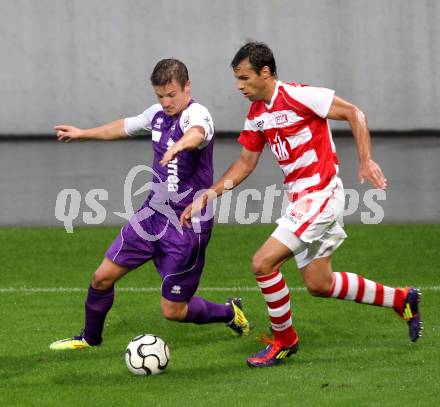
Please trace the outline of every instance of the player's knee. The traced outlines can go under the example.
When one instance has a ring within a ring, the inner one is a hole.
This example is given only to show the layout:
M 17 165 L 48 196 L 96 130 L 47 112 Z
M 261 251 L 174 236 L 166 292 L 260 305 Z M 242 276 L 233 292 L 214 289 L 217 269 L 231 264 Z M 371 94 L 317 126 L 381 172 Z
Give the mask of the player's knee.
M 265 260 L 264 256 L 260 255 L 257 253 L 253 256 L 252 263 L 252 270 L 255 276 L 263 276 L 271 273 L 272 272 L 272 268 L 270 264 Z
M 114 279 L 111 278 L 98 270 L 94 273 L 92 280 L 92 287 L 98 290 L 105 290 L 111 288 L 114 284 Z
M 252 260 L 252 270 L 255 276 L 259 276 L 264 275 L 264 265 L 260 258 L 255 255 Z

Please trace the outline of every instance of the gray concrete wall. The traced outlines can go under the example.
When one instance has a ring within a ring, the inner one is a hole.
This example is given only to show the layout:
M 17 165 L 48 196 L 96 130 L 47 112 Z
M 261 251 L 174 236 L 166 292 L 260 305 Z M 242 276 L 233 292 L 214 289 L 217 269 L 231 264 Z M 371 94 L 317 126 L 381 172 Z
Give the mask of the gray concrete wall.
M 0 73 L 0 134 L 48 134 L 55 123 L 68 122 L 81 127 L 90 127 L 119 117 L 138 113 L 154 101 L 147 78 L 158 59 L 175 56 L 186 62 L 190 70 L 194 96 L 212 110 L 218 130 L 240 130 L 249 104 L 237 94 L 228 64 L 235 51 L 248 39 L 264 40 L 273 48 L 278 61 L 280 78 L 335 88 L 339 95 L 356 103 L 368 113 L 372 129 L 440 129 L 439 99 L 440 95 L 440 0 L 227 0 L 219 1 L 197 0 L 0 0 L 0 47 L 2 58 Z
M 66 143 L 46 140 L 35 140 L 26 142 L 6 141 L 0 142 L 0 226 L 63 226 L 65 219 L 70 218 L 73 227 L 97 224 L 122 224 L 126 221 L 115 212 L 126 213 L 125 198 L 132 203 L 135 210 L 141 205 L 147 194 L 133 196 L 135 192 L 151 179 L 151 173 L 141 172 L 135 178 L 133 184 L 127 180 L 129 174 L 136 165 L 152 165 L 151 141 L 145 140 L 138 141 Z M 358 163 L 355 142 L 349 138 L 340 138 L 335 141 L 340 161 L 340 172 L 346 191 L 346 203 L 345 222 L 353 223 L 440 223 L 440 160 L 440 138 L 432 137 L 406 138 L 384 138 L 374 140 L 374 158 L 381 166 L 388 181 L 387 193 L 379 194 L 367 183 L 360 185 L 357 177 Z M 266 148 L 255 171 L 242 185 L 233 190 L 229 206 L 226 200 L 217 206 L 216 219 L 221 223 L 246 223 L 249 217 L 256 218 L 252 223 L 273 223 L 281 216 L 283 199 L 281 171 L 271 152 Z M 216 140 L 214 159 L 215 179 L 219 177 L 240 154 L 240 147 L 236 140 Z M 102 195 L 97 199 L 102 205 L 102 217 L 98 216 L 96 206 L 87 201 L 87 194 L 94 194 L 93 190 L 101 190 Z M 72 190 L 76 190 L 78 208 L 74 209 L 71 199 L 60 199 L 64 190 L 69 190 L 69 196 L 73 198 Z M 245 189 L 255 191 L 243 201 L 238 197 Z M 277 197 L 266 188 L 274 185 L 279 192 Z M 86 221 L 87 213 L 97 218 L 94 222 Z M 58 198 L 60 210 L 56 216 Z

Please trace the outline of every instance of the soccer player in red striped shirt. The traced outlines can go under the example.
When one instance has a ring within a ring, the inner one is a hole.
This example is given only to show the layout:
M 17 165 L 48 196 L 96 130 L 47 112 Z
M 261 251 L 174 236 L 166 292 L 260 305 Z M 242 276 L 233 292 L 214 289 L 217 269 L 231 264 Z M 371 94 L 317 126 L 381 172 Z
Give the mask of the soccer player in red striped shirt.
M 202 208 L 212 196 L 219 196 L 226 190 L 225 185 L 237 186 L 254 170 L 265 145 L 269 145 L 284 174 L 284 185 L 290 201 L 284 216 L 277 220 L 278 227 L 253 257 L 252 268 L 267 305 L 274 339 L 268 341 L 266 348 L 247 359 L 249 367 L 275 365 L 298 350 L 298 336 L 292 324 L 290 304 L 290 292 L 280 271 L 280 266 L 293 255 L 309 292 L 314 296 L 329 297 L 392 308 L 408 322 L 410 339 L 414 342 L 420 337 L 421 324 L 419 310 L 420 292 L 415 288 L 392 288 L 366 279 L 354 273 L 333 272 L 331 264 L 332 253 L 340 246 L 346 237 L 343 227 L 344 192 L 338 169 L 338 160 L 329 125 L 328 119 L 348 121 L 356 141 L 359 158 L 359 178 L 362 184 L 366 178 L 375 188 L 386 189 L 387 182 L 378 164 L 373 161 L 371 153 L 371 142 L 366 117 L 359 108 L 335 95 L 333 90 L 283 82 L 277 79 L 275 59 L 271 50 L 265 44 L 252 42 L 243 46 L 237 53 L 231 63 L 239 92 L 252 102 L 243 130 L 238 139 L 243 148 L 240 157 L 212 187 L 214 194 L 205 194 L 192 206 Z M 182 214 L 181 221 L 188 226 L 192 209 L 190 205 Z

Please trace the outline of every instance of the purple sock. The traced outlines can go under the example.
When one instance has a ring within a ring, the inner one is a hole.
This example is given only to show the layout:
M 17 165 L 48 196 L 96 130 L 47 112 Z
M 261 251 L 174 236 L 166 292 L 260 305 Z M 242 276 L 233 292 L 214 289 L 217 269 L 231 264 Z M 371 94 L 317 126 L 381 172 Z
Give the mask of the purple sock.
M 102 335 L 105 319 L 108 312 L 112 306 L 114 298 L 114 286 L 106 290 L 100 290 L 94 289 L 90 284 L 88 291 L 88 295 L 85 304 L 85 318 L 84 339 L 91 345 L 99 345 L 102 341 Z
M 197 324 L 205 324 L 210 323 L 221 322 L 228 323 L 233 319 L 234 315 L 234 311 L 230 305 L 222 304 L 218 304 L 210 302 L 200 297 L 193 296 L 188 303 L 188 309 L 186 317 L 183 322 L 189 322 Z

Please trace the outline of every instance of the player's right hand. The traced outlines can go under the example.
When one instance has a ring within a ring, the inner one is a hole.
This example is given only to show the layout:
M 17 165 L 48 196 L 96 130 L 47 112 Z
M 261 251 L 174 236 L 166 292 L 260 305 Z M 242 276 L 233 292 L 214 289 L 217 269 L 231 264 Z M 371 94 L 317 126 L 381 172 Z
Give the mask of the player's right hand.
M 208 202 L 209 198 L 209 191 L 201 195 L 185 208 L 181 214 L 180 219 L 180 224 L 190 229 L 191 225 L 191 219 L 193 215 L 201 212 L 203 208 L 205 208 Z
M 192 204 L 189 204 L 184 210 L 181 214 L 180 219 L 180 223 L 181 225 L 186 227 L 189 228 L 191 227 L 191 223 L 190 223 L 192 215 Z
M 68 125 L 58 125 L 53 128 L 57 131 L 57 137 L 58 141 L 70 142 L 72 141 L 84 139 L 84 131 L 78 128 Z

